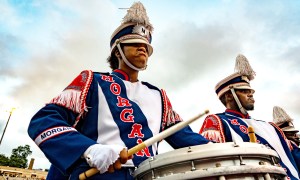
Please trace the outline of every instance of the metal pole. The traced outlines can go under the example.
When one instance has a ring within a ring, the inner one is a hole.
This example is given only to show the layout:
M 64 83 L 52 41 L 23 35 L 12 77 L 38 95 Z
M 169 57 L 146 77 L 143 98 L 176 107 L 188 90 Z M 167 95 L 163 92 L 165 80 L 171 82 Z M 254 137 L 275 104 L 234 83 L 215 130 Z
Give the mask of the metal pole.
M 14 108 L 12 108 L 10 112 L 10 114 L 7 121 L 4 129 L 1 137 L 0 144 L 1 146 L 2 140 L 3 138 L 8 124 L 13 111 L 14 110 L 16 109 Z

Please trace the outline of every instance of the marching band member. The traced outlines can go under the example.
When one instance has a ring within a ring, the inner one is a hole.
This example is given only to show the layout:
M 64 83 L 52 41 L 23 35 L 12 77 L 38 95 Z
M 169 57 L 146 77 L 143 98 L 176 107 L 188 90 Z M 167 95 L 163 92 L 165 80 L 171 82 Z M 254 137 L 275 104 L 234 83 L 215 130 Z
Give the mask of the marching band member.
M 286 171 L 289 178 L 294 180 L 299 179 L 299 165 L 297 166 L 296 162 L 300 162 L 300 152 L 294 152 L 294 150 L 290 143 L 287 143 L 286 138 L 280 128 L 273 123 L 270 123 L 252 118 L 248 113 L 248 111 L 254 110 L 254 105 L 255 101 L 253 95 L 255 91 L 250 85 L 250 80 L 254 80 L 255 73 L 251 67 L 246 57 L 242 55 L 238 55 L 236 59 L 235 72 L 218 83 L 215 88 L 217 96 L 226 108 L 225 112 L 221 113 L 208 115 L 205 119 L 199 133 L 208 139 L 219 143 L 230 142 L 249 142 L 248 130 L 248 126 L 253 126 L 257 140 L 257 142 L 268 146 L 277 152 L 281 160 L 280 164 Z
M 278 106 L 274 106 L 273 109 L 273 121 L 283 132 L 289 142 L 292 146 L 293 150 L 292 152 L 296 157 L 298 153 L 299 155 L 300 149 L 299 147 L 300 143 L 300 139 L 299 134 L 296 134 L 300 131 L 294 128 L 293 119 L 288 115 L 284 109 Z M 296 161 L 296 162 L 299 168 L 300 166 L 300 161 Z
M 300 142 L 298 134 L 299 130 L 295 129 L 293 122 L 293 119 L 287 114 L 285 110 L 278 106 L 274 106 L 273 109 L 273 122 L 282 130 L 289 141 L 291 142 L 294 147 L 298 147 L 299 149 Z
M 154 52 L 151 44 L 153 27 L 150 23 L 144 7 L 140 2 L 136 2 L 128 10 L 121 25 L 113 32 L 110 43 L 111 53 L 108 59 L 112 73 L 100 73 L 87 70 L 81 72 L 63 91 L 49 103 L 35 114 L 28 127 L 28 133 L 52 164 L 53 171 L 49 173 L 48 179 L 59 177 L 61 171 L 61 178 L 68 177 L 72 179 L 77 179 L 79 175 L 92 167 L 96 168 L 101 172 L 91 177 L 91 179 L 134 179 L 131 174 L 135 167 L 148 158 L 157 154 L 158 142 L 136 153 L 131 157 L 127 158 L 126 148 L 131 148 L 144 141 L 154 136 L 182 120 L 178 114 L 174 111 L 165 91 L 151 84 L 139 79 L 139 72 L 146 69 L 149 56 Z M 165 139 L 173 148 L 179 148 L 194 145 L 206 144 L 210 142 L 197 133 L 193 132 L 191 128 L 187 126 Z M 119 154 L 125 154 L 124 158 Z

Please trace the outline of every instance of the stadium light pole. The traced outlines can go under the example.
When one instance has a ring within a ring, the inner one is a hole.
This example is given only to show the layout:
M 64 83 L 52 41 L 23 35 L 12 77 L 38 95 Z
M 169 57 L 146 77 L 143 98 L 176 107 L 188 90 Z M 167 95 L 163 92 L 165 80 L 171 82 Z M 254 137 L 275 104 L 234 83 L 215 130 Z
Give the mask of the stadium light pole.
M 8 124 L 10 119 L 13 112 L 16 108 L 12 108 L 9 113 L 10 113 L 7 121 L 4 129 L 1 137 L 0 144 L 1 146 L 2 140 L 3 138 Z

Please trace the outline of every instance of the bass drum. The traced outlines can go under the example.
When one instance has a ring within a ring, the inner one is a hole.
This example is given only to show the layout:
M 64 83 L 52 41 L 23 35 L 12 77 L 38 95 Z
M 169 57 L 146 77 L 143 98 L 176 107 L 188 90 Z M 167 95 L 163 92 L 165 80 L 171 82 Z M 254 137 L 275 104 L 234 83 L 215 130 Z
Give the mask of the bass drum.
M 278 165 L 279 159 L 276 152 L 265 145 L 247 142 L 236 144 L 231 142 L 229 143 L 218 143 L 194 146 L 183 148 L 157 155 L 146 160 L 140 164 L 133 174 L 134 178 L 140 180 L 158 179 L 162 180 L 191 179 L 214 180 L 216 179 L 221 180 L 235 180 L 239 179 L 250 180 L 281 180 L 286 178 L 286 171 Z

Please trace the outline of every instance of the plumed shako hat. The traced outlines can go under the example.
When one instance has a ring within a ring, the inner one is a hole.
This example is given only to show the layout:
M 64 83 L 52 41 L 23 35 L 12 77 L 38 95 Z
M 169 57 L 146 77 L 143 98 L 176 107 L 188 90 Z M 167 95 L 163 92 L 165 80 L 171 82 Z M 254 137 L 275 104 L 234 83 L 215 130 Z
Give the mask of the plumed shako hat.
M 153 52 L 153 49 L 151 45 L 152 37 L 153 26 L 152 25 L 149 21 L 149 19 L 147 15 L 146 10 L 141 2 L 135 2 L 127 11 L 127 13 L 123 19 L 122 23 L 121 24 L 113 33 L 111 37 L 110 45 L 111 49 L 111 53 L 113 53 L 118 43 L 143 43 L 147 45 L 148 53 L 150 57 Z
M 255 73 L 249 63 L 247 59 L 244 55 L 239 54 L 236 58 L 235 71 L 236 72 L 232 74 L 225 78 L 219 82 L 217 84 L 215 87 L 215 91 L 218 97 L 220 98 L 221 96 L 232 88 L 235 89 L 250 89 L 254 91 L 251 87 L 250 85 L 250 81 L 254 79 Z
M 273 109 L 273 122 L 278 126 L 284 131 L 293 131 L 298 132 L 300 131 L 296 130 L 293 124 L 293 119 L 287 114 L 285 110 L 278 106 L 274 106 Z

